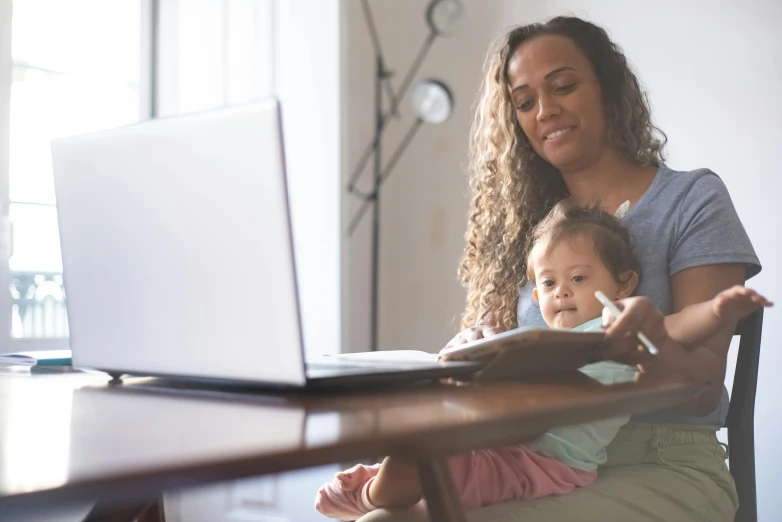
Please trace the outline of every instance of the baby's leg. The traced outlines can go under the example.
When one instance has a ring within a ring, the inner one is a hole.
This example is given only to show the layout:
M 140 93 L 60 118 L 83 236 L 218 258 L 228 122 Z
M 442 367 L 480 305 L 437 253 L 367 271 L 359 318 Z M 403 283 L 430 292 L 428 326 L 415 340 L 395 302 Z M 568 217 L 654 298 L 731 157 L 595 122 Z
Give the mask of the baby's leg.
M 369 489 L 369 497 L 375 506 L 385 508 L 401 508 L 413 506 L 421 500 L 422 494 L 416 465 L 409 461 L 389 457 L 384 460 L 380 469 Z
M 508 500 L 566 494 L 576 487 L 584 487 L 595 480 L 597 472 L 576 470 L 555 459 L 538 454 L 523 446 L 510 446 L 491 450 L 479 450 L 455 456 L 448 459 L 455 486 L 465 509 L 472 509 Z M 368 467 L 359 465 L 336 475 L 332 483 L 324 485 L 318 493 L 316 509 L 324 515 L 345 520 L 352 520 L 378 508 L 407 508 L 421 501 L 422 493 L 416 465 L 408 461 L 387 457 L 382 464 Z

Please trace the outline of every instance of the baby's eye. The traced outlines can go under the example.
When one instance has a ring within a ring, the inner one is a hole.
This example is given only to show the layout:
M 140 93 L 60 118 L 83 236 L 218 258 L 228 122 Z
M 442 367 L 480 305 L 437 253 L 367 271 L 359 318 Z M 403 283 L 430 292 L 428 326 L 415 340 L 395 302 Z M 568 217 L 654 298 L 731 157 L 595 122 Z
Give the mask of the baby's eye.
M 578 276 L 573 276 L 572 280 L 574 283 L 578 283 L 582 282 L 587 278 L 584 276 L 576 275 Z
M 553 280 L 546 280 L 542 282 L 542 285 L 545 287 L 551 287 L 555 284 Z

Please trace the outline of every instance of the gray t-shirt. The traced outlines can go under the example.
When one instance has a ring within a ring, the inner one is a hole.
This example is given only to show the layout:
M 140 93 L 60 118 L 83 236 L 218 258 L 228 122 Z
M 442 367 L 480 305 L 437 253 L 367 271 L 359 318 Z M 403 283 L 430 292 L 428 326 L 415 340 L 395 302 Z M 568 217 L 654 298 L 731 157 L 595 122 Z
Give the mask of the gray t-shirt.
M 733 205 L 726 187 L 720 178 L 710 170 L 704 169 L 688 172 L 679 172 L 661 165 L 652 184 L 635 205 L 630 208 L 623 220 L 631 235 L 634 253 L 642 268 L 641 281 L 635 294 L 649 297 L 665 316 L 672 312 L 669 278 L 680 271 L 697 266 L 725 263 L 744 263 L 748 265 L 747 280 L 760 272 L 761 266 Z M 689 416 L 671 412 L 663 412 L 634 416 L 633 420 L 647 422 L 665 422 L 708 425 L 722 425 L 728 410 L 728 390 L 723 389 L 721 403 L 715 411 L 705 416 Z M 546 327 L 537 305 L 532 296 L 533 285 L 527 284 L 521 288 L 518 312 L 519 325 Z

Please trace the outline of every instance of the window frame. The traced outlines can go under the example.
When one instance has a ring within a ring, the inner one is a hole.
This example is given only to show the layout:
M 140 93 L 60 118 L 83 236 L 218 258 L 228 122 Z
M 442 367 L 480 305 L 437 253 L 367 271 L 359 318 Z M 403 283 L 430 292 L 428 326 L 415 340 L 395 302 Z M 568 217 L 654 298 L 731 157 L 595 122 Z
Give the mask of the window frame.
M 0 0 L 0 159 L 0 223 L 0 286 L 0 332 L 8 332 L 0 335 L 0 352 L 35 351 L 69 349 L 69 337 L 35 337 L 13 338 L 11 334 L 11 318 L 13 302 L 9 291 L 12 275 L 8 261 L 12 255 L 13 231 L 9 218 L 10 208 L 10 167 L 9 163 L 11 90 L 14 64 L 11 46 L 12 36 L 13 0 Z M 157 113 L 157 79 L 159 28 L 158 17 L 160 0 L 140 0 L 141 17 L 140 54 L 140 108 L 139 121 L 155 117 Z M 52 207 L 56 205 L 45 204 Z

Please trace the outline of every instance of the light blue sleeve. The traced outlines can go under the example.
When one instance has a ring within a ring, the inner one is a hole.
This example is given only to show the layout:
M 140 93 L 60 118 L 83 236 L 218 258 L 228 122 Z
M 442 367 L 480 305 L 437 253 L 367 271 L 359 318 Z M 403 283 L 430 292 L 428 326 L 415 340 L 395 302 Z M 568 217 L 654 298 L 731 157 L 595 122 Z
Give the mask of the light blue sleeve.
M 537 453 L 556 459 L 572 468 L 588 471 L 594 471 L 607 461 L 606 447 L 613 439 L 621 427 L 629 421 L 629 416 L 622 416 L 595 422 L 566 427 L 554 428 L 532 443 L 526 446 Z

